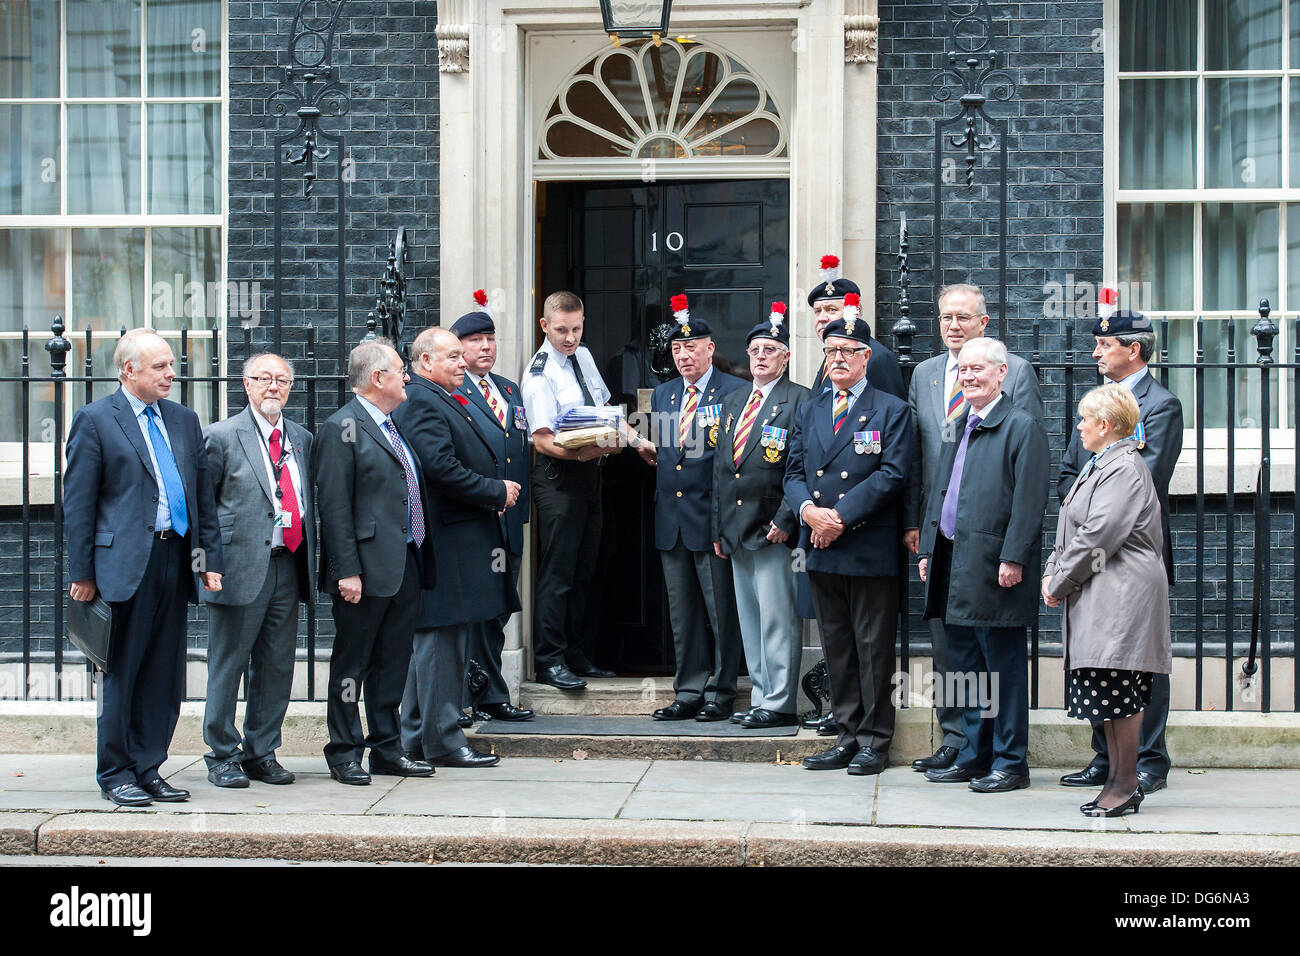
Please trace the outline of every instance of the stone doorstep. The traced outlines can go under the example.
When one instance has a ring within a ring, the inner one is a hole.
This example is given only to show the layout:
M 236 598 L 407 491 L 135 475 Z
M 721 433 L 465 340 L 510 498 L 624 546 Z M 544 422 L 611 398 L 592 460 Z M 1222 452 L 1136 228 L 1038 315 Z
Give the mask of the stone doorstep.
M 820 825 L 798 828 L 775 823 L 590 820 L 504 820 L 489 818 L 383 817 L 323 815 L 186 815 L 92 812 L 51 815 L 35 813 L 0 815 L 0 852 L 24 855 L 75 856 L 267 858 L 315 861 L 517 863 L 584 865 L 710 865 L 717 866 L 836 865 L 982 865 L 1267 866 L 1300 865 L 1300 837 L 1082 832 Z
M 715 759 L 762 762 L 799 758 L 828 748 L 832 740 L 801 729 L 795 737 L 674 737 L 669 734 L 650 737 L 581 737 L 550 735 L 468 735 L 478 747 L 506 756 L 564 757 L 581 748 L 591 757 L 629 757 L 663 759 Z M 1177 765 L 1212 768 L 1300 768 L 1300 713 L 1174 711 L 1170 716 L 1167 735 L 1171 752 Z M 93 701 L 0 701 L 0 753 L 93 753 L 95 749 L 95 705 Z M 1029 754 L 1034 766 L 1082 767 L 1091 757 L 1088 726 L 1055 709 L 1031 711 Z M 283 728 L 282 756 L 320 755 L 327 740 L 324 702 L 291 702 Z M 895 766 L 930 754 L 939 742 L 931 708 L 911 707 L 897 711 L 895 736 L 890 758 Z M 171 749 L 173 753 L 202 753 L 208 750 L 202 739 L 203 701 L 184 702 Z

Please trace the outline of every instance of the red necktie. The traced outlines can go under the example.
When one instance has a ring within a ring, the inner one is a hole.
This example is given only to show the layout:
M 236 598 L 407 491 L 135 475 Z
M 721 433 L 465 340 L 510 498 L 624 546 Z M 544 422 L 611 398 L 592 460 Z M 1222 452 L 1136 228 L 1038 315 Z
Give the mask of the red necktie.
M 282 529 L 284 545 L 291 552 L 295 552 L 303 540 L 302 521 L 297 497 L 286 461 L 286 465 L 279 470 L 279 483 L 282 494 L 280 501 L 280 509 L 289 513 L 291 520 L 290 527 Z M 274 428 L 270 436 L 269 445 L 270 456 L 273 462 L 281 461 L 283 454 L 280 428 Z

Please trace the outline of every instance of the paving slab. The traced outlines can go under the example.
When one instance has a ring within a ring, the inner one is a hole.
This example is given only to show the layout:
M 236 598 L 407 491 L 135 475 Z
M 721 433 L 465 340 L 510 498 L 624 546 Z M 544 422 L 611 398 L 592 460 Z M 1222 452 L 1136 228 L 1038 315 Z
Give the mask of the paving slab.
M 874 786 L 867 782 L 860 796 L 748 792 L 743 794 L 718 792 L 636 791 L 620 814 L 620 819 L 650 819 L 696 821 L 758 821 L 783 822 L 795 829 L 806 829 L 809 823 L 835 823 L 870 824 L 873 816 Z
M 476 779 L 483 777 L 496 781 L 544 781 L 548 780 L 637 783 L 652 765 L 651 760 L 589 759 L 576 759 L 569 757 L 504 757 L 497 766 L 490 768 L 460 768 L 438 767 L 436 777 L 440 779 Z
M 24 789 L 0 791 L 0 811 L 48 810 L 53 811 L 100 811 L 111 812 L 117 809 L 114 805 L 103 799 L 98 788 L 76 790 L 61 790 L 45 791 Z
M 39 827 L 52 818 L 51 814 L 44 813 L 0 812 L 0 854 L 34 854 L 37 850 L 37 832 Z
M 1080 813 L 1079 806 L 1088 799 L 1091 791 L 1072 791 L 1068 788 L 1040 786 L 1008 793 L 984 794 L 971 791 L 966 784 L 942 784 L 926 782 L 924 792 L 913 784 L 891 785 L 891 781 L 882 780 L 877 799 L 875 823 L 881 826 L 896 826 L 1066 830 L 1093 829 L 1093 820 Z M 1120 823 L 1129 817 L 1113 818 L 1109 823 Z
M 363 814 L 397 784 L 401 778 L 375 776 L 369 786 L 342 785 L 323 772 L 305 772 L 295 769 L 296 781 L 289 785 L 272 785 L 253 780 L 247 788 L 232 789 L 215 787 L 207 781 L 206 768 L 201 765 L 168 777 L 169 784 L 191 791 L 190 800 L 177 803 L 156 802 L 146 809 L 153 812 L 170 813 L 215 813 L 234 814 L 299 813 Z M 321 760 L 313 764 L 319 768 Z
M 0 754 L 0 789 L 8 793 L 16 791 L 81 791 L 92 790 L 98 793 L 94 777 L 97 759 L 91 754 L 66 755 L 44 754 Z
M 841 796 L 857 798 L 875 793 L 875 777 L 849 776 L 846 771 L 809 771 L 798 765 L 719 762 L 706 762 L 704 766 L 694 762 L 655 761 L 638 786 L 637 791 L 667 791 L 745 795 L 759 792 L 771 794 L 802 794 L 822 797 Z
M 634 784 L 626 782 L 562 781 L 516 781 L 491 779 L 489 770 L 474 770 L 475 777 L 444 778 L 441 770 L 435 778 L 405 780 L 371 808 L 371 815 L 430 815 L 517 818 L 613 819 L 633 791 Z
M 1300 811 L 1293 807 L 1282 808 L 1262 807 L 1167 807 L 1153 802 L 1164 793 L 1158 793 L 1145 800 L 1138 814 L 1128 814 L 1123 818 L 1131 831 L 1148 833 L 1167 832 L 1234 834 L 1257 834 L 1300 835 Z

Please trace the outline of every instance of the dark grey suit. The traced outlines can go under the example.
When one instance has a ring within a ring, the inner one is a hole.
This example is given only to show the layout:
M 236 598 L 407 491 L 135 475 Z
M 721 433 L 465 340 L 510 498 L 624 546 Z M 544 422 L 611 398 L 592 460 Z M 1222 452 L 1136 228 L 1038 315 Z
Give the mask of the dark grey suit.
M 311 475 L 312 434 L 282 415 L 276 425 L 282 429 L 299 478 L 296 484 L 303 537 L 294 554 L 272 549 L 273 525 L 279 504 L 268 468 L 267 445 L 251 407 L 205 429 L 204 436 L 228 572 L 221 591 L 203 593 L 208 609 L 208 676 L 203 737 L 211 749 L 205 759 L 210 767 L 231 759 L 252 762 L 272 756 L 281 743 L 281 728 L 290 698 L 298 624 L 298 602 L 314 601 L 316 544 L 315 509 Z M 247 667 L 246 710 L 242 743 L 234 722 L 238 685 Z M 289 461 L 283 467 L 293 476 Z
M 912 378 L 908 398 L 913 414 L 913 459 L 905 495 L 905 530 L 918 529 L 931 497 L 944 492 L 948 476 L 939 474 L 945 446 L 961 438 L 960 428 L 945 427 L 947 399 L 945 381 L 950 352 L 944 351 L 918 364 Z M 1038 381 L 1030 363 L 1016 355 L 1008 354 L 1008 370 L 1001 390 L 1013 406 L 1028 412 L 1042 426 L 1043 410 Z M 941 745 L 961 749 L 965 740 L 961 710 L 939 696 L 936 700 L 936 718 L 943 733 Z M 948 643 L 942 617 L 935 617 L 928 620 L 932 645 L 932 668 L 937 680 L 952 671 Z

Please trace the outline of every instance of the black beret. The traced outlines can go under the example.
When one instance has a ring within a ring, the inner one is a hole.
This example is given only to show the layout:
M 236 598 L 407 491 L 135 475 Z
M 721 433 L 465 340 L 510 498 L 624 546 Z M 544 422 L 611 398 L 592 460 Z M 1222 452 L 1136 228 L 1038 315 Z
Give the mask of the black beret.
M 712 329 L 705 320 L 692 317 L 684 324 L 674 322 L 674 327 L 668 338 L 669 343 L 677 341 L 691 341 L 712 336 Z
M 830 283 L 819 281 L 808 295 L 807 300 L 810 307 L 818 301 L 830 299 L 841 299 L 848 293 L 861 293 L 858 285 L 851 280 L 844 278 L 839 278 Z
M 831 336 L 836 336 L 849 338 L 870 346 L 871 341 L 869 324 L 860 317 L 854 321 L 852 331 L 848 330 L 847 323 L 844 318 L 836 319 L 827 325 L 822 336 L 823 342 Z
M 1107 317 L 1099 317 L 1092 327 L 1092 335 L 1097 336 L 1112 336 L 1131 333 L 1155 331 L 1150 319 L 1140 312 L 1129 310 L 1120 310 Z
M 476 312 L 464 314 L 451 326 L 450 331 L 460 339 L 474 334 L 486 333 L 495 334 L 495 326 L 491 316 L 483 312 Z

